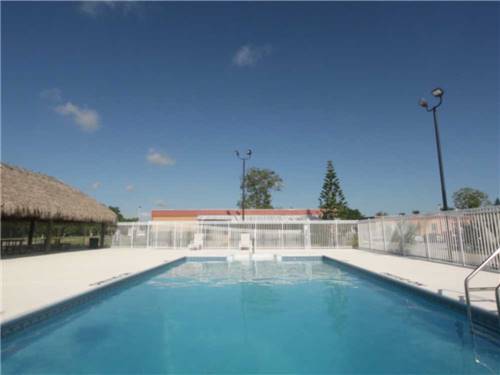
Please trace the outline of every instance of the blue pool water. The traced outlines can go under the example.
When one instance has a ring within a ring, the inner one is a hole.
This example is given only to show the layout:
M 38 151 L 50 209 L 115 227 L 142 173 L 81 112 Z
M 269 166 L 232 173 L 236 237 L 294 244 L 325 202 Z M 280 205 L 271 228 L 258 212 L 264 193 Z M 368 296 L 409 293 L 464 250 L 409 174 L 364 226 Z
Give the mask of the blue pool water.
M 188 262 L 156 272 L 116 290 L 94 302 L 2 342 L 2 373 L 7 374 L 125 374 L 129 373 L 212 374 L 276 373 L 297 374 L 468 374 L 500 372 L 500 347 L 478 337 L 472 340 L 464 314 L 346 268 L 319 261 L 302 262 L 258 262 L 254 263 Z

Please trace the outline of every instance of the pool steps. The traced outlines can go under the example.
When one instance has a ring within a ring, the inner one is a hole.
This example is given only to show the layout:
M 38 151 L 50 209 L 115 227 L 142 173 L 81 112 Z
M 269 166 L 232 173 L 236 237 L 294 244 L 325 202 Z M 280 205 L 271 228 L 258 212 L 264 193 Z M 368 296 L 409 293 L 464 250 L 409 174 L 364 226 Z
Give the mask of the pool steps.
M 236 254 L 228 256 L 226 259 L 229 262 L 241 262 L 262 261 L 281 261 L 282 259 L 283 258 L 279 255 L 275 254 L 257 254 L 249 252 L 248 253 Z

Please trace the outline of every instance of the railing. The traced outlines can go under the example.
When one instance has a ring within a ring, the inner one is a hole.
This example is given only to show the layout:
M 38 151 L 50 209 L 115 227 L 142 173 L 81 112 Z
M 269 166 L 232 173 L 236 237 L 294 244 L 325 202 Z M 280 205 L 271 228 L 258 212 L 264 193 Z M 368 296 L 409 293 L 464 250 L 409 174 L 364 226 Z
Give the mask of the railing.
M 499 294 L 500 284 L 493 286 L 470 287 L 470 281 L 482 270 L 486 267 L 497 258 L 500 254 L 500 247 L 494 252 L 486 259 L 472 272 L 468 275 L 464 281 L 465 293 L 467 308 L 468 317 L 470 322 L 472 322 L 472 315 L 471 306 L 470 291 L 494 291 L 497 306 L 497 310 L 500 318 L 500 296 Z
M 500 246 L 500 206 L 494 206 L 485 208 L 442 212 L 434 214 L 403 216 L 386 216 L 360 221 L 358 226 L 359 248 L 368 249 L 408 256 L 422 257 L 427 259 L 448 262 L 468 266 L 478 266 Z M 489 270 L 500 270 L 500 256 L 496 256 L 488 264 Z
M 286 221 L 224 222 L 220 221 L 170 222 L 155 221 L 130 223 L 119 223 L 112 242 L 112 247 L 139 247 L 181 249 L 189 248 L 193 242 L 195 233 L 202 233 L 203 249 L 238 249 L 241 233 L 250 233 L 256 249 L 298 249 L 345 248 L 356 247 L 389 253 L 447 262 L 468 266 L 477 266 L 500 246 L 500 206 L 479 209 L 450 211 L 433 214 L 402 216 L 386 216 L 360 221 L 335 220 L 331 221 Z M 500 256 L 496 256 L 489 264 L 488 270 L 500 271 Z
M 355 245 L 358 221 L 338 220 L 333 221 L 322 221 L 244 222 L 211 222 L 207 221 L 191 222 L 164 222 L 158 221 L 127 223 L 119 223 L 113 239 L 112 247 L 137 247 L 183 249 L 189 248 L 193 242 L 195 233 L 202 233 L 203 249 L 238 249 L 241 233 L 250 233 L 255 250 L 264 249 L 309 249 L 332 248 L 350 248 Z

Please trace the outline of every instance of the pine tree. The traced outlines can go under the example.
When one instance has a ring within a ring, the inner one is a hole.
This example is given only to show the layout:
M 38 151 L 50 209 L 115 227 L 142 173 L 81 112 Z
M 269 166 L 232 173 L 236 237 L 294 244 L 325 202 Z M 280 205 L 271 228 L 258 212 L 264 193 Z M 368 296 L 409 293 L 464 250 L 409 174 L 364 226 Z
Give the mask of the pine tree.
M 500 206 L 500 198 L 497 197 L 494 204 L 496 206 Z
M 319 206 L 322 212 L 322 220 L 330 220 L 339 216 L 340 212 L 347 209 L 347 203 L 340 185 L 340 181 L 338 178 L 334 169 L 332 161 L 327 161 L 327 168 L 322 189 L 319 200 Z

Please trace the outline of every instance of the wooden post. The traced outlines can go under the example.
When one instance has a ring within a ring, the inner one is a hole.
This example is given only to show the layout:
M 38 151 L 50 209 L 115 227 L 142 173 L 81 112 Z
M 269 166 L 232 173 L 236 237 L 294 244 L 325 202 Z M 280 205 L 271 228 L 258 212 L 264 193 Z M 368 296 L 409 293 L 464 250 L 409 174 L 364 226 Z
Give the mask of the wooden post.
M 31 220 L 30 221 L 30 226 L 28 236 L 28 246 L 30 247 L 32 246 L 34 233 L 35 227 L 35 220 L 33 219 Z
M 100 248 L 104 248 L 104 242 L 106 229 L 106 225 L 105 223 L 101 223 L 100 240 L 99 245 Z
M 46 251 L 50 250 L 51 246 L 52 237 L 53 225 L 53 221 L 51 220 L 48 221 L 47 235 L 45 243 L 45 251 Z

